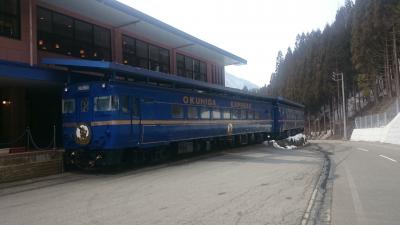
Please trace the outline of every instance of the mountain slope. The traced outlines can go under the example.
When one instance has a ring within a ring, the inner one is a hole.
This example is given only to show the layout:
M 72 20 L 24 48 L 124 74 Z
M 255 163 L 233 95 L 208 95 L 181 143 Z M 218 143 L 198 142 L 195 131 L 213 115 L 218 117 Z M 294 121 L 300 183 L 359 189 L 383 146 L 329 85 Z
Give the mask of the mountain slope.
M 225 74 L 225 86 L 233 88 L 242 89 L 246 86 L 248 89 L 249 90 L 253 89 L 257 89 L 260 87 L 255 84 L 251 83 L 251 82 L 241 78 L 234 76 L 234 75 L 227 72 Z

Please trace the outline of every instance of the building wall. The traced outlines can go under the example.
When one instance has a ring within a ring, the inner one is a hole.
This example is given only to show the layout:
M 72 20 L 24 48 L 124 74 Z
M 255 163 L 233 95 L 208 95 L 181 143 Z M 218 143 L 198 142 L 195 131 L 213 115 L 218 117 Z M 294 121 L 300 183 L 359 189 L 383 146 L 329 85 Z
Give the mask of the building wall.
M 180 53 L 207 63 L 207 77 L 208 82 L 223 85 L 225 84 L 224 73 L 218 74 L 218 77 L 213 77 L 212 70 L 213 66 L 218 68 L 224 72 L 224 66 L 220 65 L 216 63 L 189 53 L 179 49 L 173 49 L 173 47 L 164 45 L 163 43 L 157 43 L 151 40 L 144 38 L 139 34 L 126 31 L 122 28 L 115 28 L 79 14 L 72 12 L 70 12 L 60 8 L 56 8 L 50 5 L 38 4 L 36 0 L 21 0 L 21 39 L 19 40 L 12 39 L 0 36 L 0 60 L 14 61 L 32 64 L 30 65 L 40 64 L 42 58 L 48 57 L 71 58 L 71 57 L 44 51 L 37 50 L 37 15 L 36 17 L 37 6 L 43 7 L 62 14 L 66 15 L 97 25 L 107 28 L 111 31 L 111 41 L 112 61 L 119 63 L 123 63 L 122 50 L 122 35 L 126 35 L 169 50 L 170 54 L 170 70 L 172 74 L 176 74 L 176 53 Z
M 9 182 L 28 179 L 50 175 L 62 173 L 64 171 L 63 164 L 63 151 L 58 151 L 52 150 L 50 151 L 37 151 L 27 152 L 15 154 L 0 154 L 0 165 L 2 165 L 0 168 L 0 183 Z
M 32 51 L 31 40 L 34 44 L 36 42 L 36 38 L 30 38 L 36 35 L 30 33 L 30 17 L 36 18 L 35 13 L 35 7 L 29 7 L 37 4 L 35 0 L 21 0 L 21 39 L 13 39 L 1 36 L 0 37 L 0 59 L 4 60 L 20 62 L 26 63 L 35 64 L 35 52 L 30 52 Z M 37 26 L 33 25 L 35 31 Z

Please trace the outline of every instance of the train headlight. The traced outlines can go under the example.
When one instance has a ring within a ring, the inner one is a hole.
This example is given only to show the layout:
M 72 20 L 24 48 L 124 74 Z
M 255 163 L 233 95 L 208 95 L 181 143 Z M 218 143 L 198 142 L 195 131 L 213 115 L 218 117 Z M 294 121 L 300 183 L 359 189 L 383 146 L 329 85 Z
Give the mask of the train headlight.
M 106 88 L 106 84 L 104 83 L 100 86 L 102 86 L 102 88 Z
M 64 89 L 65 92 L 68 92 L 68 88 L 66 86 Z

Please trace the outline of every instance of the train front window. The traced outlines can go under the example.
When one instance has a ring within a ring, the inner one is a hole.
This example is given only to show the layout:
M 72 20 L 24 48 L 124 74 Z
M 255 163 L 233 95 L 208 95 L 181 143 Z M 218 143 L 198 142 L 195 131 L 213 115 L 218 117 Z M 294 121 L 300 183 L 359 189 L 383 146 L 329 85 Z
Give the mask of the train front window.
M 82 98 L 81 103 L 81 112 L 88 112 L 89 106 L 89 101 L 87 97 L 83 97 L 85 98 Z
M 119 106 L 119 100 L 118 96 L 99 96 L 94 98 L 94 111 L 114 111 L 118 110 Z
M 120 108 L 123 113 L 128 113 L 129 111 L 129 96 L 120 96 Z
M 75 100 L 73 99 L 63 99 L 62 102 L 62 110 L 63 114 L 70 114 L 75 112 Z

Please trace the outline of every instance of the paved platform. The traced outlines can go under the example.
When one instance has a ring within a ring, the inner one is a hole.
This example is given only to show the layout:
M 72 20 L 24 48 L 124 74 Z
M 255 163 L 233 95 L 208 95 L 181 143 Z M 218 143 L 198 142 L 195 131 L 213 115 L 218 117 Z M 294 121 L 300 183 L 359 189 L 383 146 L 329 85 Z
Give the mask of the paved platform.
M 279 150 L 262 145 L 254 145 L 188 160 L 166 165 L 160 165 L 143 169 L 127 171 L 114 174 L 100 174 L 68 173 L 31 182 L 5 186 L 0 191 L 0 225 L 47 225 L 60 224 L 64 225 L 115 224 L 136 224 L 140 225 L 153 224 L 165 225 L 170 224 L 213 224 L 218 225 L 229 224 L 299 224 L 306 209 L 314 187 L 320 174 L 323 161 L 322 154 L 306 150 Z

